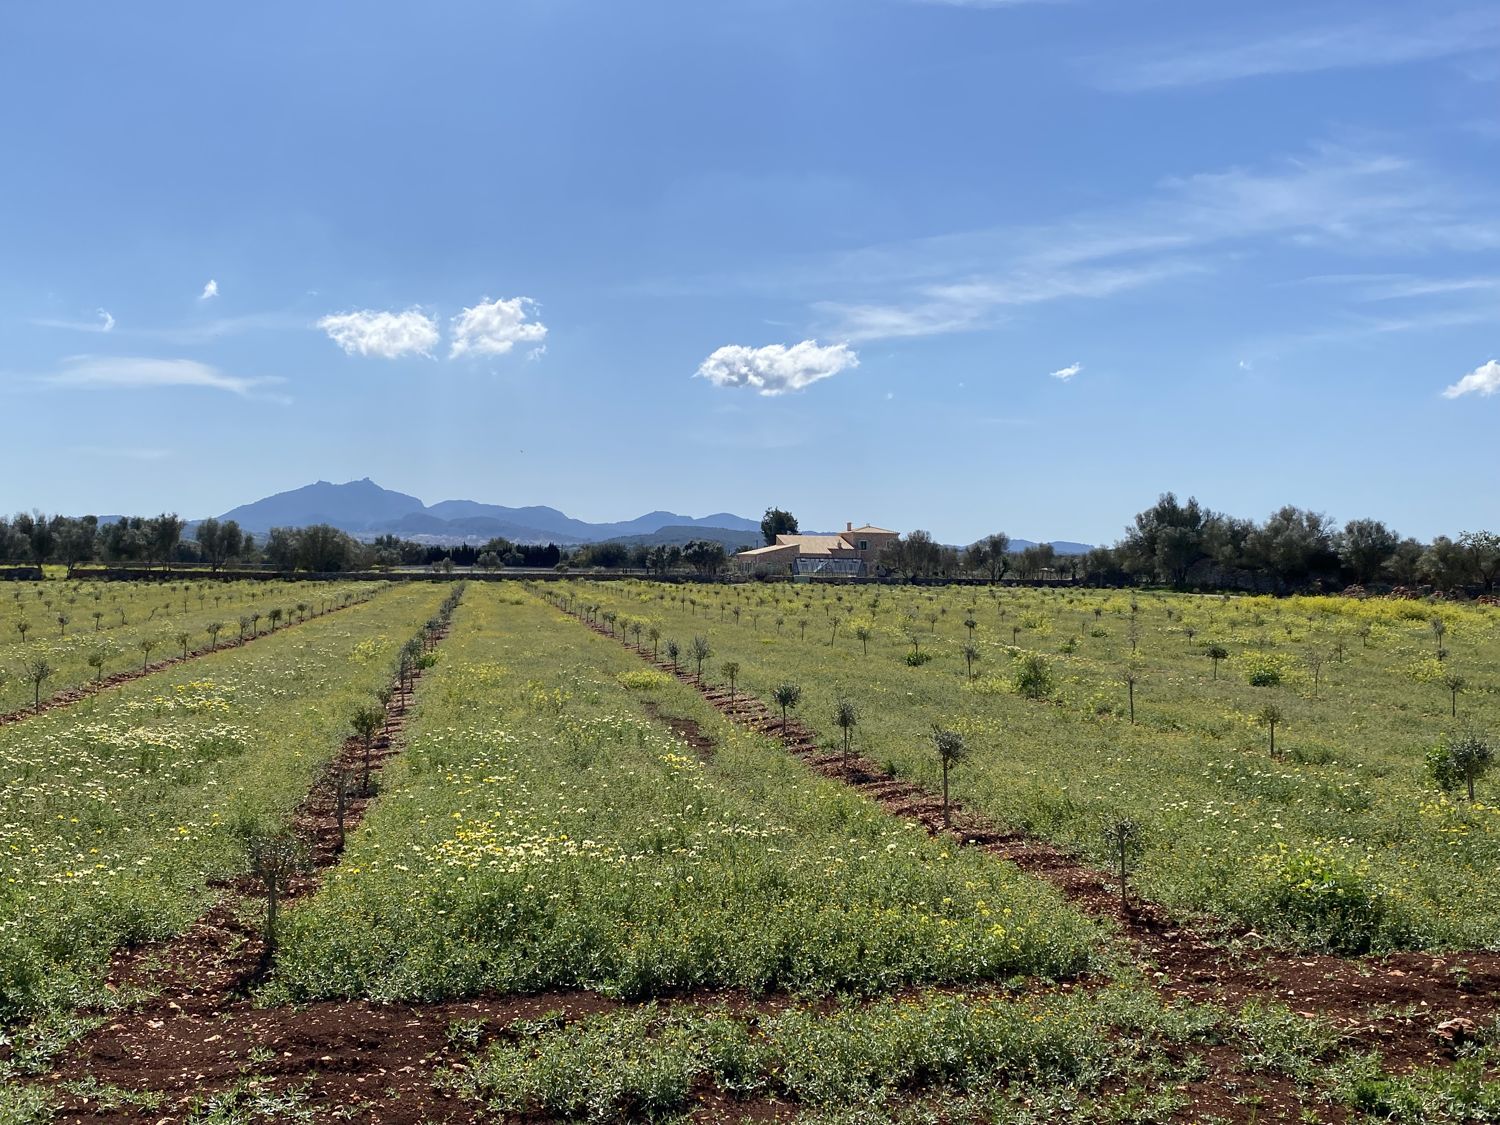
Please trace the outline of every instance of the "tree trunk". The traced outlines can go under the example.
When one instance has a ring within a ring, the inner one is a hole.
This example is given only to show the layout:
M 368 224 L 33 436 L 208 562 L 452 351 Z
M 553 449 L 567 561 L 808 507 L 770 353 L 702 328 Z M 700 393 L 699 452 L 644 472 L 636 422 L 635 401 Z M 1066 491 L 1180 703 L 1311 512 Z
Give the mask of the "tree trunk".
M 942 768 L 943 814 L 943 822 L 945 828 L 951 827 L 949 804 L 949 770 L 946 761 Z

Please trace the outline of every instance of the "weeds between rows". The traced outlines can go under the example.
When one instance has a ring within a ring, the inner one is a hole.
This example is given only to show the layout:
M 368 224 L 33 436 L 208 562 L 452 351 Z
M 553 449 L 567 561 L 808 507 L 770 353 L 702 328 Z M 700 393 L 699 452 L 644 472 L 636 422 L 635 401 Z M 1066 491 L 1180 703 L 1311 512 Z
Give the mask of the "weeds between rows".
M 286 582 L 179 582 L 155 585 L 90 581 L 20 583 L 0 593 L 0 719 L 24 717 L 54 700 L 68 702 L 174 658 L 182 659 L 254 638 L 364 600 L 381 588 L 379 583 L 347 583 L 318 587 Z
M 98 978 L 112 950 L 123 944 L 165 938 L 186 926 L 214 897 L 209 883 L 235 875 L 243 865 L 243 838 L 258 825 L 286 819 L 329 749 L 343 738 L 343 704 L 373 692 L 402 637 L 428 616 L 440 597 L 434 590 L 392 588 L 368 605 L 312 622 L 284 638 L 217 654 L 0 731 L 0 1015 L 6 1021 L 60 1018 L 87 998 L 99 999 Z
M 1469 730 L 1490 741 L 1500 730 L 1500 708 L 1485 672 L 1500 665 L 1500 616 L 1494 609 L 1328 598 L 1283 600 L 1039 590 L 734 587 L 684 588 L 631 582 L 578 585 L 558 592 L 605 630 L 664 654 L 701 636 L 712 652 L 704 675 L 721 683 L 732 664 L 743 689 L 768 700 L 783 681 L 801 688 L 798 715 L 833 747 L 843 744 L 836 711 L 847 700 L 858 707 L 857 751 L 929 789 L 942 781 L 929 736 L 934 724 L 962 735 L 970 755 L 952 777 L 955 797 L 994 820 L 1108 864 L 1102 828 L 1125 817 L 1140 825 L 1145 849 L 1138 876 L 1143 892 L 1183 912 L 1206 911 L 1304 945 L 1343 951 L 1490 947 L 1500 941 L 1500 803 L 1490 803 L 1497 777 L 1479 781 L 1474 802 L 1435 779 L 1428 752 Z M 1277 710 L 1276 758 L 1268 753 L 1267 707 Z M 1444 619 L 1441 662 L 1430 617 Z M 1457 695 L 1447 683 L 1450 672 L 1466 676 Z
M 1090 964 L 1093 930 L 1048 889 L 1012 870 L 927 839 L 830 783 L 813 783 L 759 740 L 724 727 L 708 766 L 642 713 L 627 684 L 631 658 L 583 632 L 559 628 L 555 611 L 486 586 L 474 590 L 448 644 L 450 654 L 410 731 L 410 748 L 385 779 L 386 793 L 320 895 L 289 913 L 277 977 L 289 997 L 437 998 L 486 992 L 582 987 L 631 998 L 705 988 L 879 991 L 902 984 L 1070 976 Z

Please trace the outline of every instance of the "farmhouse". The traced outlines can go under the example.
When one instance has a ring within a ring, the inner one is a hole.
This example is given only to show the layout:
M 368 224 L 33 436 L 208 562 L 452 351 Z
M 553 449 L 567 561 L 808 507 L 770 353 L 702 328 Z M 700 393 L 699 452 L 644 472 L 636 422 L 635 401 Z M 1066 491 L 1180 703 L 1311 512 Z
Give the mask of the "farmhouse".
M 791 574 L 795 576 L 858 577 L 873 573 L 880 554 L 887 544 L 899 538 L 899 532 L 868 525 L 857 528 L 848 522 L 842 533 L 823 535 L 781 534 L 773 545 L 738 553 L 733 560 L 736 570 L 747 575 Z

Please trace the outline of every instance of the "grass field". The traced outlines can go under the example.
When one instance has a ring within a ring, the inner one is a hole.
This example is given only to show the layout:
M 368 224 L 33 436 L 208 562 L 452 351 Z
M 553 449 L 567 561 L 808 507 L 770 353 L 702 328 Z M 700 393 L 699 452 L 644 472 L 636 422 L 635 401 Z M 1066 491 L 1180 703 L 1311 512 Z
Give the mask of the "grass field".
M 153 584 L 92 581 L 13 583 L 0 587 L 0 714 L 20 709 L 70 689 L 188 652 L 231 644 L 369 595 L 377 586 L 371 583 L 346 583 L 330 586 L 276 582 L 181 581 Z M 36 660 L 43 660 L 51 670 L 39 683 L 30 675 Z
M 916 833 L 831 782 L 815 782 L 766 741 L 737 731 L 713 717 L 691 692 L 532 598 L 515 599 L 486 583 L 472 590 L 410 734 L 410 750 L 385 778 L 383 797 L 325 892 L 292 914 L 278 977 L 293 999 L 336 996 L 431 999 L 482 992 L 581 987 L 634 997 L 710 987 L 811 992 L 877 992 L 909 983 L 1001 981 L 1014 977 L 1075 975 L 1089 964 L 1092 929 L 1039 882 Z M 644 712 L 646 703 L 698 721 L 717 748 L 706 762 Z
M 212 900 L 208 881 L 240 871 L 246 826 L 283 819 L 306 790 L 313 770 L 343 740 L 349 708 L 386 680 L 398 646 L 429 616 L 442 598 L 442 591 L 417 585 L 390 589 L 371 601 L 243 649 L 226 649 L 0 730 L 0 1016 L 15 1017 L 67 1002 L 86 992 L 110 951 L 122 943 L 163 937 L 178 931 Z
M 383 588 L 369 601 L 0 728 L 0 1122 L 561 1121 L 1039 1122 L 1490 1121 L 1500 1116 L 1500 958 L 1479 952 L 1498 940 L 1490 777 L 1472 803 L 1434 787 L 1423 755 L 1449 730 L 1492 729 L 1497 712 L 1484 672 L 1500 654 L 1493 610 L 1393 602 L 1233 599 L 1072 591 L 471 582 L 448 625 L 435 620 L 449 588 L 425 583 Z M 792 754 L 777 729 L 731 720 L 691 681 L 693 638 L 705 641 L 704 677 L 769 700 L 782 682 L 803 688 L 792 715 L 837 751 L 836 702 L 855 703 L 854 750 L 894 773 L 937 788 L 932 725 L 961 731 L 970 752 L 951 777 L 965 809 L 1107 863 L 1099 826 L 1126 813 L 1147 829 L 1137 884 L 1166 922 L 1149 929 L 1037 869 L 936 832 Z M 259 927 L 264 902 L 243 878 L 247 835 L 290 823 L 350 734 L 350 715 L 390 678 L 417 635 L 425 670 L 347 843 L 283 909 L 276 952 L 241 988 L 219 970 L 253 954 L 200 922 L 211 906 Z M 154 953 L 102 989 L 110 954 L 148 940 Z M 683 675 L 660 669 L 622 640 L 651 651 L 676 643 Z M 1358 950 L 1447 947 L 1470 953 L 1350 959 Z M 1277 758 L 1257 713 L 1278 706 Z
M 861 752 L 931 786 L 939 775 L 928 732 L 937 723 L 963 732 L 972 755 L 953 775 L 954 794 L 994 819 L 1106 860 L 1099 827 L 1120 814 L 1142 822 L 1149 838 L 1139 877 L 1146 893 L 1180 908 L 1209 911 L 1316 946 L 1343 948 L 1500 948 L 1500 777 L 1480 783 L 1474 804 L 1440 791 L 1427 776 L 1424 756 L 1451 731 L 1500 732 L 1500 610 L 1335 598 L 1271 599 L 1024 589 L 680 588 L 636 582 L 588 585 L 573 592 L 574 601 L 617 616 L 613 627 L 655 629 L 685 650 L 698 635 L 714 650 L 705 674 L 722 680 L 723 661 L 738 661 L 742 687 L 766 699 L 784 679 L 803 687 L 799 716 L 833 742 L 835 702 L 848 697 L 862 712 L 856 738 Z M 1269 705 L 1280 710 L 1274 759 L 1263 714 Z M 1464 685 L 1455 700 L 1443 678 L 1461 675 Z M 1441 663 L 1433 619 L 1443 622 Z M 1221 662 L 1205 655 L 1215 645 L 1228 654 Z

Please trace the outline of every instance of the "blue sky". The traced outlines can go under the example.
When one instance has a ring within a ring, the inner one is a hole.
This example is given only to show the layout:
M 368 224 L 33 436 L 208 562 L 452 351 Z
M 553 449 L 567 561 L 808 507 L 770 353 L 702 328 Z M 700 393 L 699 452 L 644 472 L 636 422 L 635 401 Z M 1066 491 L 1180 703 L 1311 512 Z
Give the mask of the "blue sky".
M 1373 514 L 1418 537 L 1500 524 L 1500 338 L 1500 9 L 1493 4 L 1168 2 L 1164 0 L 729 0 L 638 3 L 525 0 L 450 4 L 6 5 L 0 13 L 0 509 L 206 514 L 310 480 L 366 477 L 425 498 L 554 505 L 584 519 L 789 507 L 811 528 L 869 521 L 964 542 L 999 528 L 1021 537 L 1112 541 L 1130 516 L 1168 488 L 1241 516 L 1293 502 L 1344 519 Z

